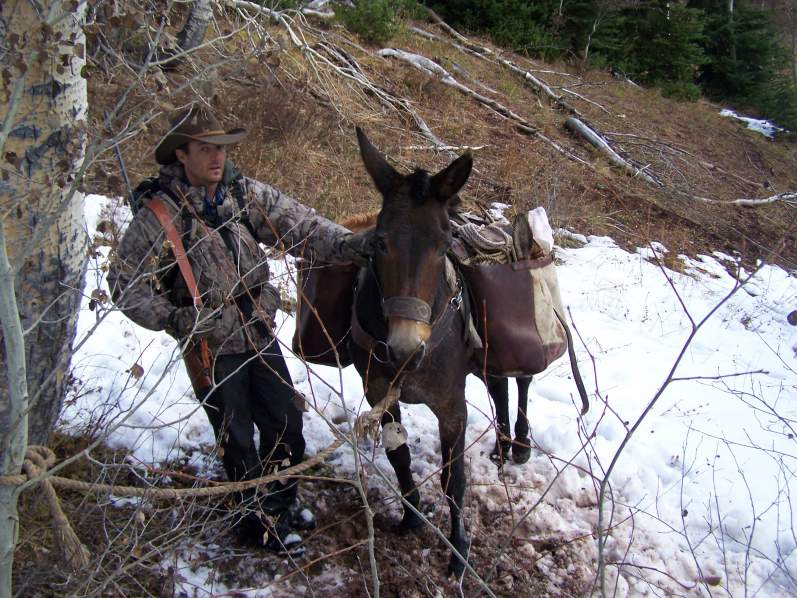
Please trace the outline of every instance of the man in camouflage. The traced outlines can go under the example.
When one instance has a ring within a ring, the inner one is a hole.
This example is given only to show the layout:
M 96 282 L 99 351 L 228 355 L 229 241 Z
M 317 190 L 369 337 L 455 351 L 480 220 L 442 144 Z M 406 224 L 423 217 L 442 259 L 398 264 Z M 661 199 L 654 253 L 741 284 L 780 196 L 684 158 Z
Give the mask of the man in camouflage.
M 301 462 L 305 448 L 301 415 L 287 366 L 273 332 L 273 322 L 280 299 L 278 291 L 269 283 L 269 267 L 261 243 L 328 262 L 361 261 L 367 240 L 316 214 L 313 210 L 264 183 L 240 176 L 226 157 L 225 146 L 240 141 L 247 133 L 241 128 L 225 132 L 209 110 L 196 106 L 176 116 L 170 131 L 155 150 L 155 159 L 161 165 L 156 193 L 173 214 L 173 223 L 180 232 L 203 305 L 197 309 L 165 236 L 164 229 L 151 209 L 138 209 L 121 240 L 108 276 L 113 298 L 122 311 L 136 323 L 151 330 L 165 330 L 185 347 L 205 338 L 212 357 L 212 387 L 198 393 L 216 435 L 226 473 L 234 481 L 257 478 L 283 466 Z M 296 552 L 300 537 L 293 531 L 314 526 L 313 513 L 296 503 L 297 482 L 272 482 L 266 492 L 254 490 L 236 494 L 235 512 L 243 513 L 236 525 L 245 539 L 274 550 Z M 259 451 L 254 444 L 254 425 L 260 432 Z

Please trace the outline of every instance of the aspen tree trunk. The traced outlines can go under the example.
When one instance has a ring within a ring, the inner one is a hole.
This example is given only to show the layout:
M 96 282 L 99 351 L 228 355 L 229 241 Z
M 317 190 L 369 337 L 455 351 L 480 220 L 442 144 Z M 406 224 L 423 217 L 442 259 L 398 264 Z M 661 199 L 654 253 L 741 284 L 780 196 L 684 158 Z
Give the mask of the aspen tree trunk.
M 180 65 L 185 59 L 185 53 L 197 47 L 204 41 L 204 37 L 213 15 L 212 4 L 211 0 L 194 0 L 191 4 L 191 8 L 183 28 L 177 35 L 177 49 L 173 51 L 166 51 L 165 55 L 175 55 L 172 59 L 168 61 L 164 64 L 164 68 L 174 69 Z
M 178 45 L 181 50 L 186 51 L 193 49 L 202 43 L 208 26 L 213 14 L 212 9 L 211 0 L 194 0 L 189 15 L 183 28 L 178 34 L 177 39 Z
M 81 75 L 85 60 L 85 42 L 81 26 L 86 3 L 55 0 L 2 0 L 0 8 L 0 216 L 0 475 L 19 473 L 27 444 L 46 443 L 61 408 L 84 272 L 86 244 L 83 222 L 83 197 L 76 190 L 86 149 L 87 88 Z M 14 548 L 18 533 L 17 489 L 0 486 L 0 596 L 10 596 Z

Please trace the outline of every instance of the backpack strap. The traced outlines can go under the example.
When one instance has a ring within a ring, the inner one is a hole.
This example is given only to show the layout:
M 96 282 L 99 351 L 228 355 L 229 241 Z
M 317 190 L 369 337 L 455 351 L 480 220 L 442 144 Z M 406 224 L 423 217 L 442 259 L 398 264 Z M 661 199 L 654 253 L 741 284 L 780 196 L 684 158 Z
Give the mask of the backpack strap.
M 250 220 L 249 213 L 246 205 L 245 190 L 243 184 L 243 177 L 240 176 L 232 181 L 230 189 L 231 193 L 236 200 L 239 210 L 240 216 L 240 220 L 244 225 L 256 241 L 257 239 L 253 226 Z
M 163 200 L 156 196 L 147 201 L 146 207 L 152 211 L 164 230 L 167 239 L 171 244 L 179 270 L 184 279 L 193 299 L 194 305 L 198 310 L 203 304 L 196 280 L 185 250 L 183 242 L 174 225 L 172 217 Z M 194 376 L 204 376 L 207 380 L 201 379 L 197 382 L 201 383 L 207 382 L 204 387 L 209 387 L 211 383 L 210 378 L 210 354 L 207 339 L 201 339 L 199 346 L 201 366 L 204 372 L 189 372 L 196 387 Z M 185 359 L 188 366 L 190 356 L 186 354 Z

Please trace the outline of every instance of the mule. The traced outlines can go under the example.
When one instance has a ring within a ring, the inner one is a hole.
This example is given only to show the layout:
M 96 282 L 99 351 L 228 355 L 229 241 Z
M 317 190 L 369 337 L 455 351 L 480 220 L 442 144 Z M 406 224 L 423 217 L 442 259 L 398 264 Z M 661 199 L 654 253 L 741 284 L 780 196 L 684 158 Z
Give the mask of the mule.
M 408 175 L 398 174 L 358 127 L 357 134 L 361 155 L 366 169 L 384 200 L 376 222 L 370 266 L 360 271 L 353 309 L 351 355 L 354 365 L 362 378 L 368 402 L 373 406 L 385 397 L 392 382 L 401 377 L 401 402 L 426 404 L 437 418 L 442 454 L 441 484 L 450 510 L 449 541 L 453 547 L 448 569 L 458 576 L 463 573 L 470 543 L 462 519 L 465 478 L 463 457 L 467 419 L 465 396 L 465 378 L 470 369 L 472 352 L 465 340 L 467 327 L 459 309 L 462 289 L 458 283 L 451 285 L 445 274 L 445 257 L 451 242 L 450 206 L 470 175 L 473 160 L 468 152 L 433 176 L 420 168 Z M 385 452 L 396 474 L 405 502 L 401 526 L 408 530 L 419 528 L 424 522 L 417 512 L 421 496 L 412 476 L 410 451 L 406 443 Z M 400 407 L 397 401 L 383 414 L 382 425 L 401 421 Z

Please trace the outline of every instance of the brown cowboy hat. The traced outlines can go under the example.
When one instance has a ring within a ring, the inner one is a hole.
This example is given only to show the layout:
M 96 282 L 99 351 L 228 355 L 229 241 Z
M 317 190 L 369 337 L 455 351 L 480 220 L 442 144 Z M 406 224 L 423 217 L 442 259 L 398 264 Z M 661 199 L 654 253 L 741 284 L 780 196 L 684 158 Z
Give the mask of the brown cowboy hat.
M 195 104 L 192 108 L 182 111 L 173 119 L 170 130 L 155 149 L 155 158 L 157 163 L 164 165 L 172 163 L 177 160 L 175 150 L 189 141 L 194 140 L 217 145 L 227 145 L 239 142 L 247 135 L 247 130 L 239 127 L 227 131 L 223 130 L 219 122 L 209 109 Z

